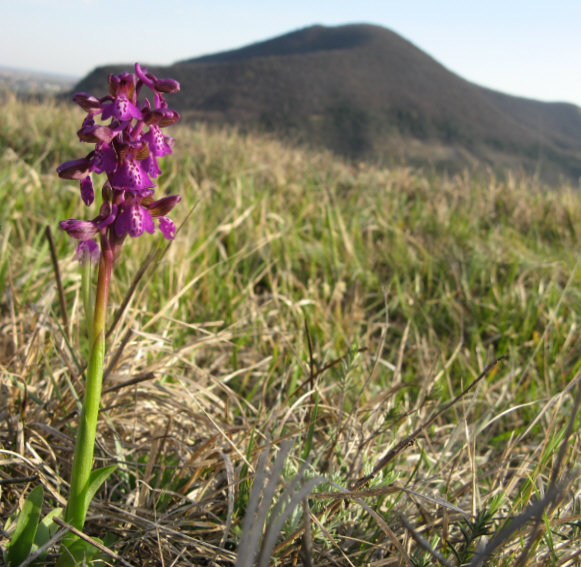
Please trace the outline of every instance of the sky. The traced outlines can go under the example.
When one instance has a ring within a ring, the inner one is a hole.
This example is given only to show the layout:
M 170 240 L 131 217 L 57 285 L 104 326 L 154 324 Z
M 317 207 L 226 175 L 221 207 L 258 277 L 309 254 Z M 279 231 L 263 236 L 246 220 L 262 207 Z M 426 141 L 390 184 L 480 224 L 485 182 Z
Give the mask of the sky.
M 547 101 L 563 101 L 581 105 L 581 0 L 489 0 L 485 1 L 455 0 L 145 0 L 0 0 L 0 66 L 82 77 L 98 65 L 117 63 L 169 64 L 181 60 L 242 46 L 314 24 L 335 25 L 350 23 L 371 23 L 391 29 L 410 41 L 455 73 L 477 84 L 510 94 Z

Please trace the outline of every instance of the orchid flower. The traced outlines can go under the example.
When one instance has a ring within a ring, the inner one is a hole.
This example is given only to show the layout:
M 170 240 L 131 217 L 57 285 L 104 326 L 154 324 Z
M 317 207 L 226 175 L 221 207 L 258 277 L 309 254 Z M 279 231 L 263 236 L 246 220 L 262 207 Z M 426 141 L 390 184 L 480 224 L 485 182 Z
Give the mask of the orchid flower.
M 94 148 L 85 157 L 65 162 L 56 169 L 61 178 L 79 180 L 82 201 L 88 206 L 94 202 L 94 190 L 91 174 L 105 174 L 107 178 L 102 192 L 104 205 L 110 214 L 104 215 L 102 210 L 99 216 L 92 221 L 69 219 L 61 222 L 59 226 L 74 238 L 80 240 L 79 247 L 84 248 L 83 242 L 99 234 L 106 242 L 102 242 L 102 247 L 112 248 L 115 258 L 126 234 L 136 238 L 145 232 L 153 233 L 154 229 L 152 217 L 159 216 L 158 225 L 165 239 L 174 239 L 176 226 L 164 215 L 180 200 L 180 196 L 172 196 L 166 199 L 163 216 L 151 214 L 154 180 L 161 173 L 156 159 L 172 153 L 173 139 L 163 134 L 162 128 L 176 123 L 180 117 L 177 112 L 168 108 L 163 95 L 179 91 L 179 83 L 172 79 L 159 79 L 136 63 L 135 68 L 136 74 L 124 73 L 109 76 L 109 95 L 100 98 L 84 93 L 77 93 L 72 99 L 88 113 L 78 133 L 80 141 L 96 144 Z M 144 86 L 153 91 L 153 105 L 149 100 L 139 101 L 138 96 Z M 100 116 L 101 121 L 110 120 L 109 124 L 99 124 L 94 120 Z
M 155 199 L 154 181 L 161 173 L 157 159 L 172 153 L 173 139 L 165 135 L 162 129 L 176 123 L 181 116 L 169 108 L 163 96 L 179 91 L 179 83 L 172 79 L 159 79 L 136 63 L 135 72 L 109 76 L 109 94 L 101 98 L 85 93 L 77 93 L 72 99 L 87 113 L 77 133 L 80 141 L 95 145 L 85 157 L 65 162 L 56 169 L 60 177 L 79 181 L 81 198 L 88 207 L 96 200 L 92 176 L 104 175 L 99 212 L 92 220 L 68 219 L 60 222 L 60 228 L 78 241 L 76 256 L 83 266 L 83 287 L 90 287 L 90 271 L 86 268 L 94 261 L 100 262 L 96 292 L 83 290 L 83 299 L 86 306 L 90 345 L 85 390 L 72 468 L 69 497 L 64 519 L 77 529 L 82 530 L 92 495 L 112 470 L 92 470 L 94 448 L 102 384 L 105 352 L 105 323 L 109 291 L 114 261 L 118 259 L 121 247 L 128 234 L 132 239 L 155 231 L 156 224 L 164 238 L 172 240 L 177 232 L 174 223 L 167 215 L 180 200 L 178 194 Z M 79 541 L 75 536 L 68 535 L 63 544 L 66 549 L 63 553 L 81 560 L 74 550 Z M 145 86 L 152 92 L 151 100 L 138 98 Z

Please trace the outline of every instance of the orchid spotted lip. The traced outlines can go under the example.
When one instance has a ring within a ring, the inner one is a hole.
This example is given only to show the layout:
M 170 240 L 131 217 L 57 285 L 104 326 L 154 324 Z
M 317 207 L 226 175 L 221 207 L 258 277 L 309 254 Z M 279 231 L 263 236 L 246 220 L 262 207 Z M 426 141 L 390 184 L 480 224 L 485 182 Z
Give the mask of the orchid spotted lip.
M 79 180 L 81 199 L 88 206 L 94 202 L 94 190 L 91 174 L 105 174 L 107 178 L 102 190 L 103 202 L 98 216 L 91 220 L 68 219 L 60 222 L 60 227 L 72 237 L 80 241 L 77 251 L 77 258 L 95 258 L 93 238 L 100 234 L 102 244 L 111 247 L 116 255 L 126 235 L 134 238 L 155 231 L 155 218 L 162 236 L 169 240 L 175 237 L 175 224 L 166 215 L 182 199 L 177 194 L 154 200 L 154 179 L 161 174 L 157 159 L 172 153 L 173 139 L 163 133 L 162 128 L 176 123 L 180 117 L 179 113 L 168 108 L 163 95 L 179 92 L 180 84 L 172 79 L 160 79 L 136 63 L 135 74 L 126 72 L 109 76 L 109 94 L 101 98 L 82 92 L 74 95 L 73 99 L 87 114 L 77 134 L 80 141 L 95 144 L 95 148 L 83 158 L 67 161 L 57 168 L 58 175 L 65 179 Z M 140 92 L 144 86 L 153 92 L 152 100 L 138 101 Z M 109 120 L 108 124 L 95 122 L 99 115 L 101 122 Z

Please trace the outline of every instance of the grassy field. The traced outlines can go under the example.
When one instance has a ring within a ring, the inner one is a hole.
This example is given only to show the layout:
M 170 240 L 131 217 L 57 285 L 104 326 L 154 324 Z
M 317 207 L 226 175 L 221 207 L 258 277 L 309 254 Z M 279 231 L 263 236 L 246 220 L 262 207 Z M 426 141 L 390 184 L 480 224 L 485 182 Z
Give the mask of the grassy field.
M 113 281 L 106 379 L 98 438 L 97 463 L 119 465 L 90 508 L 86 533 L 103 538 L 110 549 L 131 565 L 253 565 L 254 552 L 261 550 L 263 565 L 427 565 L 581 566 L 580 398 L 581 354 L 581 193 L 565 186 L 547 190 L 528 178 L 466 175 L 447 178 L 409 169 L 387 170 L 341 162 L 329 155 L 288 148 L 276 140 L 183 126 L 174 128 L 175 154 L 162 164 L 161 191 L 184 197 L 171 214 L 181 226 L 169 248 L 159 233 L 125 243 Z M 75 138 L 82 111 L 47 103 L 23 103 L 7 97 L 0 118 L 0 387 L 0 518 L 2 526 L 36 484 L 45 486 L 45 512 L 65 504 L 86 353 L 79 272 L 72 241 L 57 227 L 59 219 L 94 217 L 78 198 L 78 185 L 55 176 L 56 165 L 87 150 Z M 46 230 L 52 228 L 66 310 L 62 311 Z

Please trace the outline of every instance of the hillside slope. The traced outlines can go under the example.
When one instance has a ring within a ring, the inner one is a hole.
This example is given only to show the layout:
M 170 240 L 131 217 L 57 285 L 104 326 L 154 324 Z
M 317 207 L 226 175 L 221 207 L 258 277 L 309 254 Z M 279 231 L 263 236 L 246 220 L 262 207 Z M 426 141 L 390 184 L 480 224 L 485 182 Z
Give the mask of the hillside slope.
M 455 168 L 475 163 L 493 166 L 515 166 L 539 173 L 547 178 L 564 174 L 573 178 L 581 177 L 581 111 L 573 105 L 541 102 L 506 95 L 477 86 L 459 77 L 396 33 L 378 26 L 360 24 L 335 27 L 314 26 L 238 49 L 179 62 L 167 68 L 151 68 L 157 73 L 174 77 L 182 82 L 182 90 L 175 103 L 187 118 L 220 123 L 224 122 L 279 132 L 303 142 L 324 146 L 349 157 L 389 160 L 403 158 Z M 105 75 L 120 67 L 98 68 L 76 86 L 83 90 L 102 89 Z

